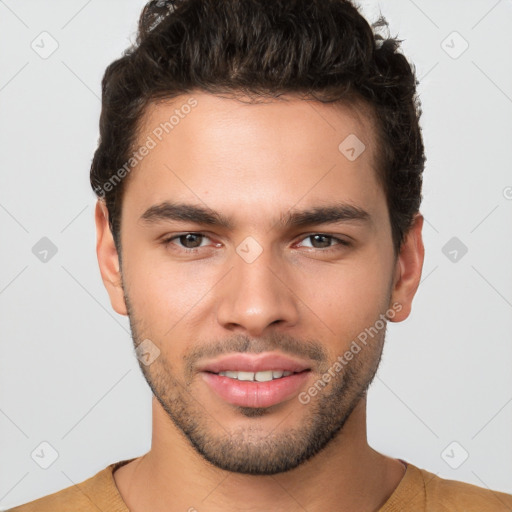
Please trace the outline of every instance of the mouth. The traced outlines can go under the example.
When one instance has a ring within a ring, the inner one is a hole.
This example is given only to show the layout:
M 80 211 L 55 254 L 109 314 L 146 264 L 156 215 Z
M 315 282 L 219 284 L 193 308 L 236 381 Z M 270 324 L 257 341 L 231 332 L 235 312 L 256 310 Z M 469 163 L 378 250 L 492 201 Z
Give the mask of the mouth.
M 241 381 L 264 382 L 273 381 L 271 380 L 280 379 L 299 372 L 295 372 L 284 370 L 270 370 L 253 372 L 229 370 L 219 372 L 218 375 L 223 376 Z
M 204 364 L 199 368 L 201 376 L 209 388 L 216 396 L 229 404 L 244 407 L 269 407 L 291 399 L 298 394 L 305 384 L 311 369 L 306 363 L 280 354 L 265 354 L 261 355 L 245 354 L 232 354 Z
M 202 371 L 201 375 L 211 391 L 225 402 L 235 406 L 261 408 L 276 405 L 296 397 L 307 381 L 310 370 L 305 370 L 301 372 L 292 372 L 286 375 L 282 372 L 282 376 L 263 381 L 254 380 L 255 374 L 251 372 L 232 372 L 236 378 L 221 374 L 226 372 L 215 373 Z M 267 372 L 257 372 L 256 374 L 267 374 Z M 281 373 L 277 370 L 276 374 Z

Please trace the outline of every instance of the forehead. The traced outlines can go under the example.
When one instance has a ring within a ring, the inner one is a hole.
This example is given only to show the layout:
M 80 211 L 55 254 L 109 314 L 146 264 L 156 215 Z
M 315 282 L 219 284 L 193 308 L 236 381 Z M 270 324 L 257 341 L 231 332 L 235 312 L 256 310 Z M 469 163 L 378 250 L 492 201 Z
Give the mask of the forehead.
M 328 104 L 291 96 L 274 99 L 263 99 L 255 103 L 246 97 L 229 98 L 195 91 L 169 100 L 152 103 L 148 106 L 140 123 L 135 151 L 140 153 L 142 146 L 150 146 L 129 176 L 125 199 L 140 212 L 149 206 L 170 200 L 204 202 L 214 209 L 220 200 L 227 214 L 244 215 L 239 206 L 256 207 L 275 210 L 278 202 L 286 209 L 299 201 L 313 204 L 328 201 L 329 197 L 354 203 L 355 198 L 375 209 L 383 199 L 376 177 L 376 147 L 373 120 L 370 109 L 363 104 Z
M 194 138 L 197 144 L 201 144 L 205 136 L 208 140 L 217 139 L 219 152 L 228 146 L 230 156 L 240 142 L 245 144 L 247 136 L 257 135 L 259 142 L 265 142 L 265 135 L 268 142 L 282 142 L 280 149 L 284 153 L 289 149 L 298 155 L 303 148 L 304 154 L 310 153 L 313 146 L 317 149 L 317 153 L 332 149 L 335 142 L 342 137 L 341 142 L 347 135 L 354 135 L 370 149 L 369 156 L 376 157 L 374 116 L 372 107 L 361 99 L 351 102 L 323 103 L 310 99 L 303 99 L 293 95 L 283 95 L 278 98 L 250 97 L 238 94 L 236 97 L 215 95 L 201 91 L 195 91 L 187 95 L 181 95 L 172 99 L 149 103 L 139 123 L 139 139 L 151 133 L 158 143 L 169 134 L 186 139 L 187 133 L 194 132 Z M 222 152 L 217 155 L 222 159 Z

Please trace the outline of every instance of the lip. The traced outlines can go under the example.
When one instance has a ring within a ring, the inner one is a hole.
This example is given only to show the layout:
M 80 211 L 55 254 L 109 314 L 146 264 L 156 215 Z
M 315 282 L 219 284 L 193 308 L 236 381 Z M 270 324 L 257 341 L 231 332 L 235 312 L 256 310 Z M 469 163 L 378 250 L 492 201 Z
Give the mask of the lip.
M 212 391 L 225 401 L 233 405 L 245 407 L 269 407 L 280 403 L 290 399 L 297 395 L 308 378 L 310 371 L 305 370 L 299 373 L 294 373 L 288 376 L 266 382 L 241 381 L 213 373 L 206 372 L 202 372 L 201 376 Z
M 220 357 L 202 364 L 198 368 L 204 381 L 213 392 L 226 402 L 236 406 L 249 407 L 270 407 L 290 399 L 297 395 L 308 378 L 311 368 L 306 362 L 279 353 L 250 354 L 236 353 Z M 280 370 L 293 372 L 291 375 L 267 382 L 241 381 L 217 374 L 223 371 L 236 371 L 257 372 L 269 370 Z
M 290 371 L 296 373 L 311 369 L 307 363 L 281 354 L 270 353 L 260 354 L 247 354 L 238 353 L 226 355 L 211 361 L 207 361 L 198 367 L 199 371 L 204 372 L 218 373 L 222 371 L 240 371 L 255 372 L 273 370 L 279 370 Z

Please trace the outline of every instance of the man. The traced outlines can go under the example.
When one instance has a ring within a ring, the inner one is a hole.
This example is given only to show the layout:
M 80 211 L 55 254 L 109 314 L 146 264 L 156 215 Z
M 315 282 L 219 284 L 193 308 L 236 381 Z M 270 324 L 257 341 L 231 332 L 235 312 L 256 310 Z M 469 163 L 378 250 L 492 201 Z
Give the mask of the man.
M 97 251 L 100 270 L 114 310 L 128 316 L 142 371 L 154 394 L 152 449 L 144 456 L 112 465 L 80 484 L 12 510 L 17 511 L 269 511 L 495 511 L 512 510 L 512 496 L 455 481 L 445 480 L 406 461 L 377 453 L 366 440 L 366 395 L 380 362 L 387 321 L 401 322 L 407 318 L 420 280 L 424 255 L 422 239 L 421 177 L 425 162 L 414 73 L 394 40 L 381 38 L 347 0 L 186 0 L 149 3 L 142 13 L 136 45 L 108 67 L 103 80 L 103 106 L 100 124 L 101 139 L 91 167 L 91 183 L 99 199 L 96 207 Z

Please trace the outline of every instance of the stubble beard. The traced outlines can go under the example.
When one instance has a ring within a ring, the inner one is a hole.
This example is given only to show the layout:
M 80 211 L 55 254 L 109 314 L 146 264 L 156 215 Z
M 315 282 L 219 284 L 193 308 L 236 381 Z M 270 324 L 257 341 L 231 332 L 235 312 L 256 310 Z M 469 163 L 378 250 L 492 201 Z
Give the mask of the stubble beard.
M 377 371 L 381 358 L 386 329 L 385 328 L 347 364 L 307 404 L 302 404 L 296 396 L 291 400 L 291 404 L 280 404 L 272 407 L 258 408 L 233 406 L 242 417 L 255 419 L 252 425 L 235 428 L 223 423 L 223 419 L 209 413 L 207 405 L 201 403 L 194 394 L 194 378 L 197 382 L 198 373 L 187 379 L 179 379 L 177 370 L 161 354 L 149 367 L 138 361 L 143 374 L 154 395 L 174 425 L 196 451 L 209 463 L 221 469 L 237 473 L 256 475 L 272 475 L 292 470 L 310 459 L 321 451 L 336 437 L 343 434 L 343 427 L 357 405 L 365 397 Z M 269 416 L 280 407 L 292 407 L 301 411 L 303 419 L 297 426 L 283 430 L 277 425 L 270 431 L 264 429 L 258 419 Z M 125 294 L 133 341 L 136 347 L 146 338 L 139 330 L 139 323 L 128 298 Z M 317 383 L 333 364 L 325 359 L 319 366 Z M 246 353 L 250 340 L 245 337 L 237 337 L 230 346 L 236 346 L 238 342 L 243 343 Z M 323 344 L 317 342 L 320 351 Z M 153 340 L 157 346 L 161 346 L 158 341 Z M 271 346 L 277 347 L 275 340 Z

